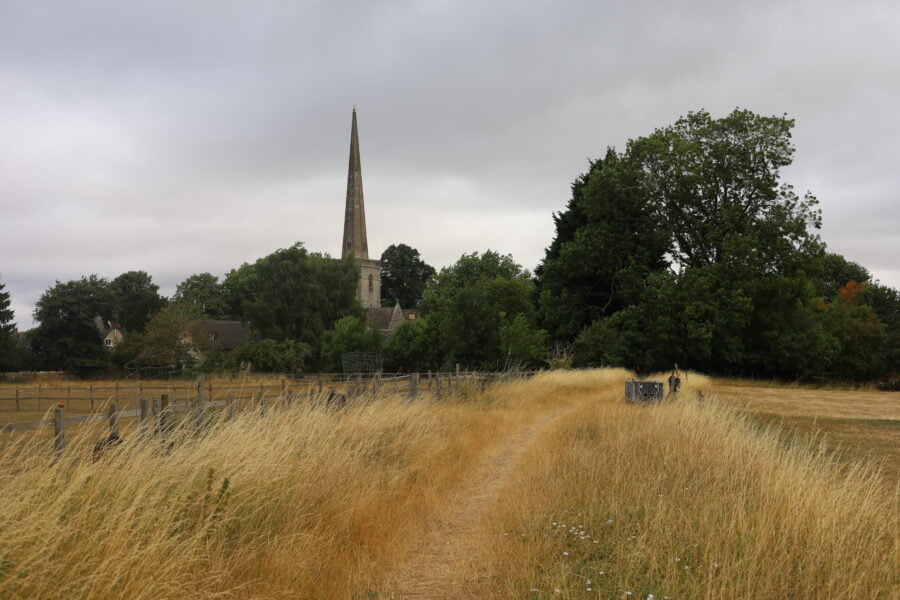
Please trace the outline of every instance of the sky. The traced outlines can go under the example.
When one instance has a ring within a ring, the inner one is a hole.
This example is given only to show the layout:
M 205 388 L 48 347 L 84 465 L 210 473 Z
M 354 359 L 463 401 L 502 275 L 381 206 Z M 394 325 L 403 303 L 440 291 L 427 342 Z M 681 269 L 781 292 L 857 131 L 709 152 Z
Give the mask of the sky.
M 588 161 L 701 108 L 721 118 L 737 107 L 794 118 L 796 155 L 783 180 L 818 197 L 824 223 L 820 234 L 830 249 L 866 266 L 880 282 L 900 288 L 900 3 L 895 1 L 767 0 L 748 2 L 667 0 L 655 2 L 484 0 L 386 1 L 73 0 L 0 0 L 0 283 L 6 284 L 20 329 L 31 328 L 34 303 L 53 283 L 95 274 L 111 279 L 128 270 L 146 270 L 167 296 L 190 274 L 209 272 L 218 275 L 301 240 L 309 250 L 340 255 L 352 107 L 357 106 L 370 255 L 377 256 L 391 243 L 407 243 L 437 268 L 453 263 L 464 253 L 494 248 L 533 270 L 553 237 L 552 213 L 565 207 L 572 181 L 587 169 Z

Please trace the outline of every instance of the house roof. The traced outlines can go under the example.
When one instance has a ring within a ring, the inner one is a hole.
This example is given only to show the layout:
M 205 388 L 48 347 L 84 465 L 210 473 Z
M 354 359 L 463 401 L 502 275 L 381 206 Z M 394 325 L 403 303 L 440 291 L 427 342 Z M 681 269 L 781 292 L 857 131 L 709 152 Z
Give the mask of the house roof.
M 215 334 L 215 343 L 221 348 L 227 350 L 235 347 L 247 336 L 251 333 L 251 328 L 249 324 L 235 320 L 206 320 L 202 322 L 202 327 L 205 332 Z
M 386 307 L 370 308 L 366 310 L 366 322 L 369 327 L 386 332 L 392 332 L 398 325 L 404 321 L 418 318 L 418 311 L 414 309 L 401 309 L 398 304 L 393 307 Z

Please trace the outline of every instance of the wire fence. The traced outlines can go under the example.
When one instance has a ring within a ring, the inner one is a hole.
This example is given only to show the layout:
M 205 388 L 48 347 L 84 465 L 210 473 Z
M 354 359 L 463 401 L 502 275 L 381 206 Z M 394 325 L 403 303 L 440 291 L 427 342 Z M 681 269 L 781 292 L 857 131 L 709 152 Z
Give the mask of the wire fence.
M 212 408 L 234 403 L 265 404 L 279 399 L 312 400 L 317 398 L 346 399 L 368 394 L 376 395 L 380 393 L 407 394 L 411 399 L 425 392 L 440 397 L 481 388 L 497 380 L 532 376 L 533 372 L 495 373 L 460 371 L 453 373 L 374 374 L 370 373 L 344 374 L 313 374 L 300 377 L 263 375 L 228 379 L 207 379 L 203 376 L 193 381 L 127 382 L 99 385 L 89 383 L 60 385 L 14 386 L 0 386 L 0 414 L 6 415 L 6 425 L 0 425 L 0 433 L 37 428 L 50 424 L 59 408 L 65 411 L 63 418 L 70 422 L 108 418 L 109 407 L 114 406 L 117 416 L 128 417 L 139 416 L 157 401 L 164 399 L 172 407 L 208 406 Z

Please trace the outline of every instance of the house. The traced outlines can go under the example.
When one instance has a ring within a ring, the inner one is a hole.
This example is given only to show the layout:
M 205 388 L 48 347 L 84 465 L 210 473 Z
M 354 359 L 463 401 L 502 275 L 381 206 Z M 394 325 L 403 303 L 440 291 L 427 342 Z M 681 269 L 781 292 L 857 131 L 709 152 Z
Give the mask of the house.
M 251 334 L 251 329 L 250 324 L 235 320 L 205 320 L 202 324 L 202 328 L 210 342 L 221 350 L 231 350 L 238 346 L 246 338 Z
M 94 323 L 101 337 L 102 342 L 107 349 L 111 350 L 124 340 L 124 335 L 122 330 L 116 319 L 106 320 L 99 316 L 94 317 Z

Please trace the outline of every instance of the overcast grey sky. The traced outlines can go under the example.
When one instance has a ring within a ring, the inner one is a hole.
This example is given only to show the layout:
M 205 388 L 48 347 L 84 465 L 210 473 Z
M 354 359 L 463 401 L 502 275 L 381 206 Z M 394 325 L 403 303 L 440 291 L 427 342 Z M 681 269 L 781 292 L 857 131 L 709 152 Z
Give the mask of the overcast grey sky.
M 0 0 L 0 280 L 8 286 L 20 328 L 30 328 L 34 302 L 52 283 L 94 273 L 110 278 L 128 270 L 145 269 L 168 296 L 187 275 L 207 271 L 218 274 L 301 240 L 312 250 L 340 254 L 351 109 L 358 108 L 370 254 L 377 256 L 389 243 L 409 243 L 437 268 L 453 262 L 464 252 L 498 249 L 533 269 L 553 235 L 551 213 L 565 206 L 571 181 L 606 150 L 703 107 L 719 117 L 738 107 L 795 118 L 796 163 L 783 174 L 802 193 L 808 189 L 819 198 L 824 215 L 823 237 L 829 248 L 865 265 L 884 283 L 900 287 L 900 2 L 765 1 L 384 1 L 67 1 Z

